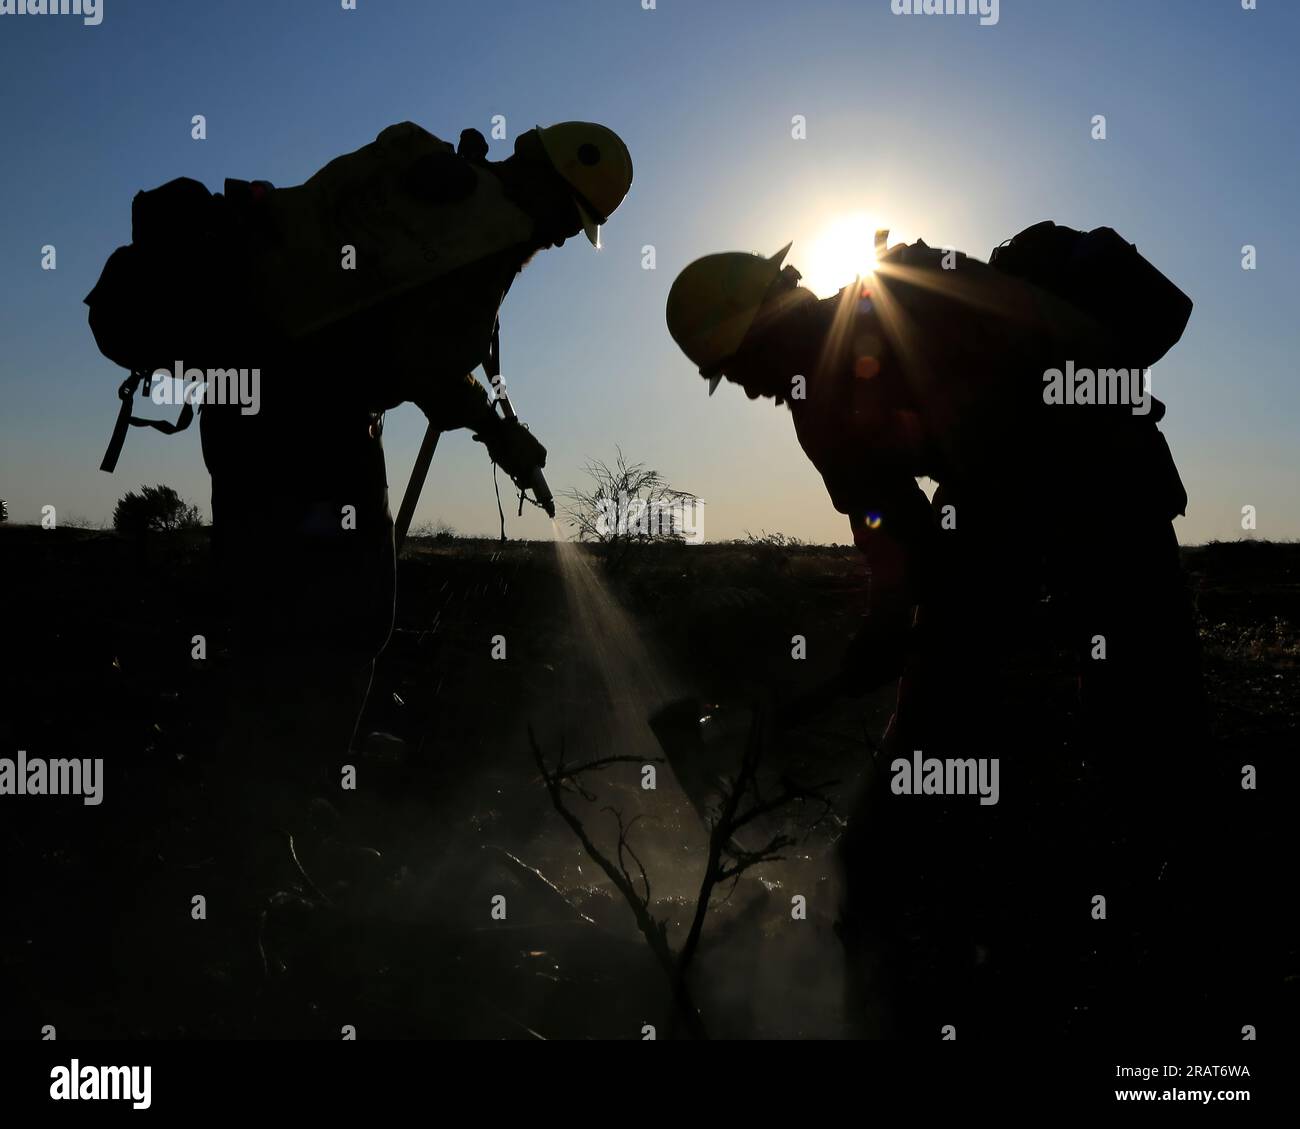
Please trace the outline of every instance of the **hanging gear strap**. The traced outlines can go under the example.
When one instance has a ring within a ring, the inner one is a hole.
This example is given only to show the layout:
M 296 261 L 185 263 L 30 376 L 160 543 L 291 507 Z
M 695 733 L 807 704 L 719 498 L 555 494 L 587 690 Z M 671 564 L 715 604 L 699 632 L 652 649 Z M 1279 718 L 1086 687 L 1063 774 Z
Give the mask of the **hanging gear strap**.
M 483 363 L 484 374 L 489 378 L 494 400 L 498 392 L 497 379 L 500 375 L 500 347 L 499 318 L 495 321 L 487 356 Z M 504 543 L 507 539 L 503 510 L 500 497 L 496 460 L 492 458 L 494 486 L 500 521 L 500 540 Z M 520 515 L 522 515 L 522 495 L 521 491 Z
M 487 357 L 483 364 L 484 371 L 490 382 L 494 382 L 500 375 L 500 328 L 499 319 L 495 320 Z M 495 382 L 493 387 L 495 392 Z
M 195 413 L 192 404 L 186 399 L 175 423 L 161 420 L 136 417 L 131 414 L 131 402 L 136 390 L 152 373 L 148 370 L 134 370 L 118 389 L 120 408 L 109 443 L 100 467 L 101 471 L 113 473 L 115 469 L 130 426 L 147 426 L 169 435 L 188 429 Z M 147 383 L 142 391 L 142 396 L 147 395 L 149 387 Z

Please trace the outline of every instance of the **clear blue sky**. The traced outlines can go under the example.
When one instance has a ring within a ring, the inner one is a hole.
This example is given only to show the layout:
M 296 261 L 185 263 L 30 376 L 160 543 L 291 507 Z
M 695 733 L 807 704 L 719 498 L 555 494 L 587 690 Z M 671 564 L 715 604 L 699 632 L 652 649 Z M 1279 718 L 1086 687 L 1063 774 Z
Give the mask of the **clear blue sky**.
M 206 507 L 209 492 L 196 430 L 175 438 L 134 430 L 115 476 L 96 469 L 113 422 L 120 371 L 97 353 L 81 303 L 113 248 L 129 240 L 131 195 L 185 174 L 219 190 L 226 175 L 293 185 L 395 121 L 412 119 L 446 140 L 504 113 L 510 134 L 570 117 L 602 121 L 622 134 L 634 155 L 637 181 L 596 253 L 581 239 L 541 255 L 516 282 L 503 311 L 504 368 L 519 411 L 548 446 L 553 489 L 576 485 L 585 457 L 611 457 L 616 443 L 706 499 L 708 538 L 764 529 L 821 540 L 848 541 L 847 531 L 796 445 L 788 416 L 724 386 L 713 399 L 663 329 L 664 298 L 678 269 L 700 254 L 729 249 L 773 250 L 794 239 L 790 260 L 805 268 L 819 233 L 840 214 L 866 210 L 905 232 L 985 258 L 996 243 L 1038 219 L 1118 229 L 1196 300 L 1185 338 L 1155 370 L 1154 391 L 1170 408 L 1164 427 L 1193 501 L 1178 531 L 1185 543 L 1240 536 L 1240 506 L 1257 506 L 1260 537 L 1300 537 L 1297 463 L 1300 227 L 1295 204 L 1300 173 L 1300 3 L 1272 0 L 1242 12 L 1239 0 L 1002 0 L 996 27 L 960 16 L 893 16 L 888 0 L 662 0 L 649 12 L 636 0 L 362 0 L 349 12 L 335 0 L 104 0 L 103 24 L 86 28 L 76 17 L 0 16 L 0 96 L 5 188 L 0 216 L 0 489 L 15 521 L 35 521 L 45 503 L 65 516 L 104 521 L 125 489 L 162 480 Z M 496 529 L 489 463 L 463 431 L 442 441 L 416 521 L 441 519 L 468 533 Z M 423 426 L 416 408 L 390 413 L 386 437 L 391 487 L 400 496 Z M 550 536 L 549 522 L 533 512 L 509 527 L 518 536 Z M 1258 246 L 1259 270 L 1240 270 L 1240 247 Z M 40 270 L 41 245 L 57 246 L 58 271 Z M 190 118 L 207 115 L 209 140 L 190 140 Z M 1090 139 L 1090 118 L 1107 115 L 1109 140 Z M 807 117 L 807 140 L 790 138 L 794 114 Z M 657 270 L 641 269 L 643 245 L 656 247 Z

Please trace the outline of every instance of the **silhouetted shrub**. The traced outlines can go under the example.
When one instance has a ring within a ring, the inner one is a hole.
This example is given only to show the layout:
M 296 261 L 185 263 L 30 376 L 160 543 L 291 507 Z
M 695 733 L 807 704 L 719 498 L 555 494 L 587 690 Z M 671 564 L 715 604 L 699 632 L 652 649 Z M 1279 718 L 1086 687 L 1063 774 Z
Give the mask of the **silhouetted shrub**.
M 136 535 L 149 533 L 172 532 L 200 527 L 202 523 L 198 507 L 184 501 L 173 488 L 163 485 L 142 486 L 139 493 L 130 491 L 117 502 L 113 517 L 113 526 L 119 532 Z

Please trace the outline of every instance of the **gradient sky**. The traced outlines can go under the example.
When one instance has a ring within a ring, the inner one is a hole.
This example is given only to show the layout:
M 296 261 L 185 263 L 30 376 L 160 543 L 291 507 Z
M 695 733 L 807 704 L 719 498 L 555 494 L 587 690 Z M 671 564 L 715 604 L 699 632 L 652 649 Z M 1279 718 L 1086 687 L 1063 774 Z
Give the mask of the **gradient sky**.
M 535 125 L 573 118 L 603 121 L 625 137 L 637 168 L 632 193 L 607 227 L 599 255 L 580 239 L 540 255 L 516 282 L 503 308 L 503 365 L 517 409 L 551 451 L 548 473 L 556 492 L 579 483 L 586 457 L 612 458 L 616 444 L 704 498 L 709 540 L 765 530 L 846 543 L 849 531 L 797 446 L 788 415 L 724 385 L 713 399 L 664 330 L 663 305 L 676 271 L 700 254 L 731 249 L 773 251 L 793 239 L 790 261 L 805 269 L 819 233 L 840 214 L 866 210 L 901 232 L 985 258 L 999 241 L 1043 218 L 1082 228 L 1113 226 L 1196 300 L 1184 339 L 1155 370 L 1152 391 L 1169 405 L 1164 427 L 1192 500 L 1178 531 L 1184 543 L 1239 537 L 1241 506 L 1257 506 L 1259 537 L 1300 537 L 1296 439 L 1300 393 L 1293 371 L 1300 343 L 1294 268 L 1299 259 L 1300 3 L 1264 0 L 1250 13 L 1236 0 L 1002 0 L 996 27 L 967 16 L 893 16 L 888 0 L 664 0 L 648 12 L 639 0 L 362 0 L 349 12 L 335 0 L 104 0 L 103 24 L 86 28 L 77 17 L 0 16 L 0 124 L 5 170 L 0 226 L 0 489 L 14 521 L 38 521 L 41 505 L 55 504 L 61 519 L 109 520 L 116 497 L 144 482 L 168 482 L 207 509 L 209 489 L 196 429 L 173 438 L 134 428 L 115 476 L 98 471 L 123 373 L 96 351 L 82 302 L 112 250 L 129 240 L 132 194 L 185 174 L 218 191 L 225 176 L 295 184 L 396 121 L 413 120 L 448 141 L 505 114 L 511 141 L 493 143 L 492 159 L 508 156 L 515 135 Z M 440 444 L 416 521 L 444 520 L 465 533 L 496 531 L 491 468 L 480 446 L 458 431 Z M 409 404 L 389 414 L 385 436 L 395 511 L 424 425 Z M 550 537 L 549 522 L 535 510 L 507 524 L 512 536 Z M 1258 246 L 1259 269 L 1241 271 L 1240 247 Z M 58 271 L 40 270 L 40 247 L 57 246 Z M 1109 140 L 1091 140 L 1090 118 L 1107 115 Z M 190 118 L 207 115 L 208 141 L 191 140 Z M 790 138 L 794 114 L 807 117 L 807 140 Z M 645 244 L 656 247 L 657 270 L 641 269 Z

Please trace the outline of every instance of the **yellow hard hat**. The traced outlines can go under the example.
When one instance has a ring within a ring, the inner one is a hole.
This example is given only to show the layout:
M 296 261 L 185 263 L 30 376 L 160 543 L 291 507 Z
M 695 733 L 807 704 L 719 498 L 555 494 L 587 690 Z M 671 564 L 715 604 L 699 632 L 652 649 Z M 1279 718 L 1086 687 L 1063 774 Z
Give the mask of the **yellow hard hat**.
M 599 124 L 573 121 L 538 128 L 538 135 L 545 153 L 555 170 L 572 188 L 584 230 L 593 246 L 600 248 L 599 228 L 626 197 L 634 177 L 630 152 L 616 133 Z
M 688 357 L 698 366 L 702 375 L 710 378 L 710 395 L 720 380 L 720 367 L 736 353 L 751 327 L 766 295 L 781 272 L 783 261 L 792 244 L 788 244 L 769 259 L 754 253 L 732 252 L 709 255 L 694 261 L 679 274 L 669 293 L 666 312 L 669 332 Z

